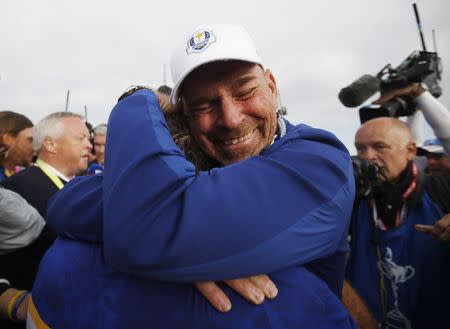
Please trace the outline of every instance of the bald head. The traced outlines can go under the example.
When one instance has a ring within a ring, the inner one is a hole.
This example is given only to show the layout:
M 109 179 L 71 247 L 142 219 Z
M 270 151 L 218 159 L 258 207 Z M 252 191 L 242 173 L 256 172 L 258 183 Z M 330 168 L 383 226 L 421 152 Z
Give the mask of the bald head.
M 410 130 L 408 126 L 403 122 L 395 118 L 389 117 L 380 117 L 368 121 L 363 124 L 358 130 L 356 134 L 356 139 L 360 133 L 364 133 L 369 130 L 373 130 L 387 135 L 394 141 L 396 141 L 405 146 L 408 143 L 414 141 Z
M 406 124 L 397 119 L 388 117 L 383 117 L 370 120 L 363 124 L 356 133 L 355 140 L 355 146 L 359 156 L 368 160 L 375 162 L 384 169 L 387 176 L 390 181 L 395 181 L 407 166 L 408 162 L 413 159 L 416 153 L 416 147 L 411 132 Z

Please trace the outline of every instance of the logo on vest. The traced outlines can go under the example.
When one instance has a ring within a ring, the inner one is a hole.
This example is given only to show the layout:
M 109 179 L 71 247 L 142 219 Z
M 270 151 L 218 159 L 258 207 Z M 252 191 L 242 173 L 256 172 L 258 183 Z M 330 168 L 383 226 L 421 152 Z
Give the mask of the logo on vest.
M 392 309 L 387 312 L 387 319 L 389 328 L 402 329 L 410 329 L 412 328 L 410 320 L 405 315 L 401 313 L 398 298 L 399 285 L 404 283 L 413 277 L 415 273 L 415 271 L 413 267 L 409 265 L 403 266 L 396 264 L 393 260 L 393 254 L 391 249 L 387 246 L 384 260 L 376 262 L 378 267 L 391 282 L 391 285 L 393 293 L 394 304 Z

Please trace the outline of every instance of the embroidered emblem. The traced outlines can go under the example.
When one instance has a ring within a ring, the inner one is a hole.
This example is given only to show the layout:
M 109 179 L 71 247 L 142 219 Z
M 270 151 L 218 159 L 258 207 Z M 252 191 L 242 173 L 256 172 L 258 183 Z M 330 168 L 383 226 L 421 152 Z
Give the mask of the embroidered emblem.
M 401 287 L 400 285 L 405 283 L 415 275 L 415 270 L 411 265 L 404 266 L 396 264 L 393 260 L 393 253 L 391 248 L 387 247 L 385 256 L 383 260 L 377 262 L 378 267 L 387 277 L 391 281 L 391 285 L 393 294 L 393 302 L 394 304 L 392 309 L 388 311 L 387 320 L 389 324 L 389 328 L 402 329 L 411 329 L 412 327 L 410 320 L 400 311 L 398 292 Z
M 199 30 L 194 33 L 188 41 L 186 50 L 188 54 L 201 52 L 207 48 L 210 44 L 216 41 L 215 37 L 211 31 L 207 30 Z

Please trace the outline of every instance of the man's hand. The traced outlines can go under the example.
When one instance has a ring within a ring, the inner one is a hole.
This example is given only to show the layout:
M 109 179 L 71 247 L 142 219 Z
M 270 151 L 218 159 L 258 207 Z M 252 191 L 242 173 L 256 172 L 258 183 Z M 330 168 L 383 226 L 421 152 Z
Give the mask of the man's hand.
M 261 304 L 266 297 L 272 299 L 276 297 L 278 290 L 272 281 L 265 275 L 259 275 L 246 278 L 228 280 L 224 281 L 228 286 L 234 290 L 244 298 L 254 304 Z M 209 302 L 213 307 L 222 312 L 226 312 L 230 310 L 232 305 L 229 299 L 220 287 L 214 282 L 201 282 L 195 284 L 197 289 Z
M 419 96 L 425 91 L 421 86 L 419 83 L 413 83 L 403 88 L 392 89 L 388 90 L 382 92 L 381 97 L 372 103 L 375 104 L 381 104 L 392 99 L 396 97 L 405 96 L 409 97 L 413 99 L 414 99 Z
M 450 214 L 446 214 L 444 217 L 439 220 L 433 225 L 423 225 L 417 224 L 416 223 L 415 228 L 417 231 L 429 234 L 434 238 L 448 243 L 450 242 Z

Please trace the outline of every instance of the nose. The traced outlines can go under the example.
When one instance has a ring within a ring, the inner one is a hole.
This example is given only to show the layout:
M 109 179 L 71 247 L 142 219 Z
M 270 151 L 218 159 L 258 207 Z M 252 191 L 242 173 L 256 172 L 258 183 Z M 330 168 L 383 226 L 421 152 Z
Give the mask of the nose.
M 428 165 L 429 167 L 433 167 L 434 168 L 438 166 L 439 166 L 439 161 L 436 159 L 432 157 L 428 157 L 427 159 Z
M 243 120 L 244 116 L 242 105 L 231 97 L 224 97 L 220 103 L 219 116 L 217 122 L 217 124 L 221 126 L 229 129 L 233 129 L 239 127 Z

